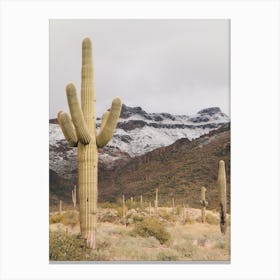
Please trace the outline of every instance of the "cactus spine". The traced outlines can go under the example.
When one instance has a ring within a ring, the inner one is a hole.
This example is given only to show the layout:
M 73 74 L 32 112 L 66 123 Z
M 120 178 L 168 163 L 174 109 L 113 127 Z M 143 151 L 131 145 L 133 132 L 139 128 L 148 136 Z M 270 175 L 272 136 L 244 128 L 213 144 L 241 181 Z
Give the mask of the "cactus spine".
M 158 188 L 156 188 L 156 194 L 154 203 L 155 207 L 155 214 L 157 217 L 158 213 Z
M 222 160 L 219 161 L 218 176 L 217 183 L 218 189 L 218 193 L 220 209 L 220 228 L 222 233 L 225 234 L 226 232 L 226 179 L 225 166 L 225 162 Z
M 207 189 L 205 187 L 201 187 L 201 198 L 200 202 L 202 206 L 201 211 L 202 223 L 205 223 L 206 221 L 206 207 L 208 204 L 207 200 L 206 202 L 205 194 Z
M 76 195 L 76 185 L 75 185 L 73 190 L 72 191 L 72 199 L 74 210 L 76 207 L 76 200 L 77 202 Z
M 93 78 L 92 51 L 92 46 L 90 38 L 84 38 L 82 45 L 82 56 L 81 107 L 78 99 L 75 86 L 69 83 L 66 88 L 68 103 L 71 115 L 72 121 L 67 113 L 60 111 L 58 114 L 58 121 L 61 127 L 63 133 L 70 146 L 78 147 L 78 172 L 79 194 L 79 201 L 80 221 L 81 233 L 85 240 L 86 247 L 91 248 L 95 248 L 96 240 L 95 236 L 96 231 L 97 213 L 97 185 L 98 153 L 97 149 L 105 146 L 111 139 L 116 127 L 118 118 L 121 110 L 121 101 L 118 97 L 113 100 L 110 112 L 105 112 L 102 117 L 101 127 L 98 136 L 96 133 L 95 110 L 94 106 L 95 102 L 95 98 Z

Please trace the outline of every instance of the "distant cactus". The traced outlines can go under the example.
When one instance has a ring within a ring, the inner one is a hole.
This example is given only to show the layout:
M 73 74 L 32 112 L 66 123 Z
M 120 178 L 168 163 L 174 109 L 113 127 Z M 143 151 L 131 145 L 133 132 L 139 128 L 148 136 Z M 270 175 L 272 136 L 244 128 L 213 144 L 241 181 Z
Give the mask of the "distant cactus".
M 205 196 L 205 193 L 207 189 L 205 187 L 201 187 L 201 198 L 200 202 L 202 206 L 201 211 L 202 223 L 205 223 L 206 221 L 206 206 L 208 205 L 208 201 L 207 203 Z
M 73 190 L 72 191 L 72 199 L 74 210 L 76 207 L 76 203 L 77 199 L 76 192 L 76 185 L 75 185 Z
M 158 213 L 158 188 L 156 188 L 156 194 L 154 203 L 155 209 L 155 214 L 157 217 Z
M 222 160 L 219 161 L 218 176 L 217 184 L 218 188 L 218 194 L 220 210 L 220 228 L 222 233 L 225 234 L 226 232 L 226 181 L 225 162 Z
M 78 170 L 79 192 L 79 201 L 80 221 L 81 233 L 88 248 L 95 248 L 96 244 L 97 201 L 98 192 L 97 187 L 98 175 L 97 177 L 98 163 L 98 153 L 97 149 L 105 146 L 110 141 L 115 130 L 121 109 L 121 101 L 118 97 L 113 100 L 110 112 L 105 112 L 102 117 L 100 132 L 96 135 L 96 129 L 95 110 L 94 105 L 96 100 L 94 90 L 92 56 L 92 46 L 90 38 L 85 38 L 82 44 L 82 65 L 81 98 L 81 107 L 78 99 L 75 86 L 69 83 L 66 88 L 68 103 L 72 119 L 72 121 L 67 113 L 60 111 L 58 114 L 58 121 L 61 127 L 63 133 L 70 146 L 78 147 Z
M 123 224 L 126 225 L 126 208 L 125 201 L 125 197 L 123 194 L 122 199 L 122 214 Z
M 59 214 L 63 213 L 62 212 L 62 200 L 60 200 L 59 203 Z
M 173 214 L 176 214 L 175 209 L 175 201 L 173 196 L 172 201 L 172 208 Z
M 143 206 L 143 197 L 141 193 L 140 200 L 140 207 L 142 210 Z

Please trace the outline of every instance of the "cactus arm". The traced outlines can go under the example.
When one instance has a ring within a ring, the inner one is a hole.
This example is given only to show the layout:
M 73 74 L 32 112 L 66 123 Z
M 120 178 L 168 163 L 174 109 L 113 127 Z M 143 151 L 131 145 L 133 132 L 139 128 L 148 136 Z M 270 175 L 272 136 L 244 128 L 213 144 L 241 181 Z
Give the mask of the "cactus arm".
M 120 115 L 122 104 L 120 98 L 119 99 L 118 97 L 113 100 L 109 115 L 105 124 L 104 124 L 96 138 L 96 142 L 98 147 L 101 148 L 105 146 L 111 139 L 116 128 L 118 119 Z
M 106 124 L 107 121 L 110 113 L 109 111 L 106 111 L 102 116 L 100 130 L 101 131 Z
M 78 100 L 75 86 L 72 84 L 68 84 L 66 88 L 67 94 L 68 103 L 71 115 L 76 131 L 78 139 L 81 143 L 85 145 L 89 144 L 91 137 L 87 128 L 81 108 Z
M 71 147 L 77 147 L 78 141 L 73 125 L 71 120 L 68 114 L 62 111 L 61 110 L 58 114 L 57 119 L 60 126 L 65 137 L 65 138 Z

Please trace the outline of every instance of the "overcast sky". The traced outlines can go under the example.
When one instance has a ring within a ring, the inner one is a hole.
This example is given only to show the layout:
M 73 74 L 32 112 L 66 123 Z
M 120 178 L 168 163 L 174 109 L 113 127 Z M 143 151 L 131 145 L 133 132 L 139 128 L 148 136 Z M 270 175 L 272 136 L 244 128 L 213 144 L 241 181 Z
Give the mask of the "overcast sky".
M 118 95 L 127 106 L 140 106 L 148 112 L 166 112 L 174 114 L 193 114 L 206 107 L 219 106 L 225 114 L 230 114 L 230 47 L 230 20 L 224 20 L 105 20 L 101 20 L 50 20 L 50 118 L 56 117 L 58 111 L 63 110 L 69 112 L 66 98 L 65 87 L 70 82 L 74 82 L 79 92 L 81 80 L 81 47 L 83 38 L 90 37 L 93 43 L 94 76 L 96 99 L 96 111 L 98 117 L 109 107 L 113 98 Z

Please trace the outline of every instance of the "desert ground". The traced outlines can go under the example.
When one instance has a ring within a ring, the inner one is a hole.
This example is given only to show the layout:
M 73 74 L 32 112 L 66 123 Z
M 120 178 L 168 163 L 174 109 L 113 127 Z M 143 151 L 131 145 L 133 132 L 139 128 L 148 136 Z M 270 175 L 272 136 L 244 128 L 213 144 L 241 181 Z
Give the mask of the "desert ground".
M 99 207 L 97 228 L 96 235 L 97 245 L 95 249 L 89 249 L 85 248 L 84 242 L 80 234 L 79 217 L 79 211 L 69 208 L 68 210 L 59 212 L 52 211 L 49 216 L 50 228 L 49 257 L 50 261 L 230 261 L 230 215 L 227 216 L 227 231 L 225 235 L 220 232 L 219 219 L 219 214 L 217 210 L 206 211 L 206 222 L 202 224 L 201 217 L 201 210 L 187 207 L 159 207 L 156 214 L 154 208 L 145 207 L 141 208 L 131 205 L 128 206 L 124 214 L 122 207 L 105 203 Z

